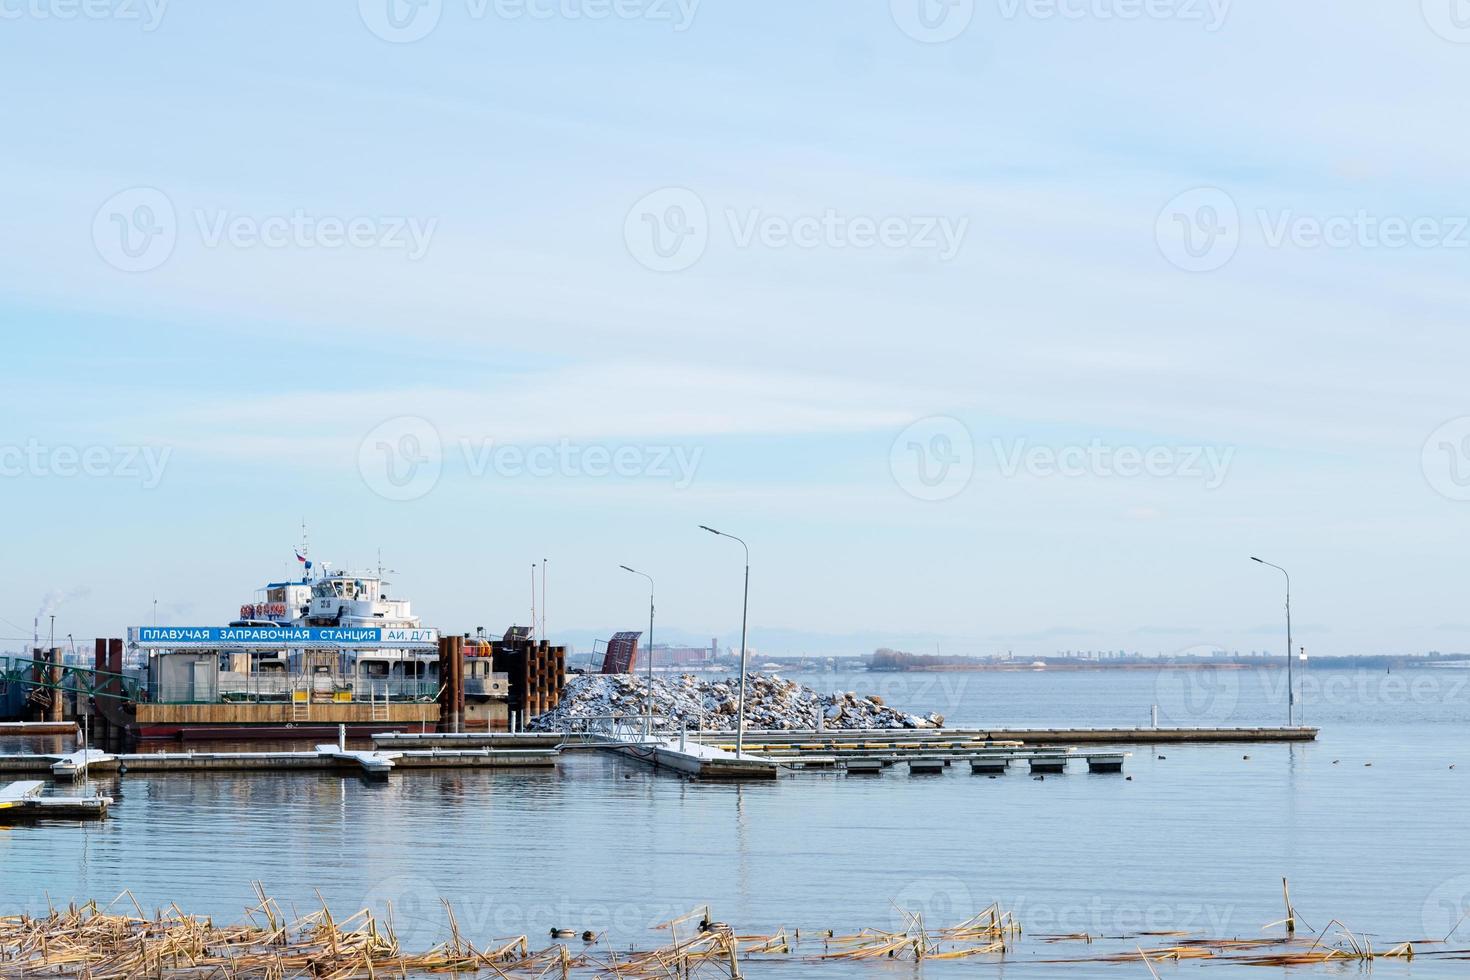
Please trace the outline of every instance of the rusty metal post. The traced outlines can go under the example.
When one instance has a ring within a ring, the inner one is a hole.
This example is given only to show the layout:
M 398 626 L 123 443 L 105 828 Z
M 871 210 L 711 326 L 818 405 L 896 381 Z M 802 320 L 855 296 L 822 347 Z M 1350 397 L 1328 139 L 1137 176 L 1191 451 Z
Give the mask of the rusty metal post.
M 53 722 L 62 722 L 64 718 L 64 700 L 62 688 L 63 671 L 62 666 L 62 651 L 58 648 L 51 648 L 48 652 L 47 659 L 49 666 L 47 670 L 47 677 L 51 690 L 51 698 L 47 711 L 47 720 Z
M 108 644 L 106 638 L 96 638 L 94 642 L 94 688 L 99 694 L 105 690 L 100 674 L 106 671 L 108 660 Z M 110 745 L 109 734 L 109 723 L 106 715 L 103 711 L 103 698 L 97 697 L 94 705 L 92 725 L 97 743 L 105 747 Z
M 464 637 L 458 635 L 451 638 L 451 655 L 454 686 L 453 730 L 457 733 L 464 732 L 464 723 L 466 698 L 464 674 L 465 660 L 465 650 Z
M 108 663 L 107 670 L 112 674 L 121 675 L 123 671 L 123 663 L 124 647 L 123 640 L 119 638 L 113 638 L 108 641 Z M 123 693 L 120 676 L 110 679 L 111 690 L 120 697 Z
M 29 658 L 31 662 L 29 669 L 29 676 L 31 685 L 27 695 L 26 717 L 39 721 L 45 721 L 49 716 L 49 710 L 44 699 L 52 693 L 44 689 L 45 671 L 43 663 L 43 651 L 39 648 L 30 648 Z
M 438 729 L 442 733 L 452 732 L 450 721 L 454 700 L 452 690 L 453 679 L 450 664 L 450 637 L 440 636 L 438 643 L 438 670 L 440 715 Z
M 463 675 L 464 661 L 464 641 L 462 636 L 440 637 L 439 646 L 439 674 L 441 694 L 440 705 L 441 711 L 440 730 L 449 733 L 461 732 L 465 700 Z

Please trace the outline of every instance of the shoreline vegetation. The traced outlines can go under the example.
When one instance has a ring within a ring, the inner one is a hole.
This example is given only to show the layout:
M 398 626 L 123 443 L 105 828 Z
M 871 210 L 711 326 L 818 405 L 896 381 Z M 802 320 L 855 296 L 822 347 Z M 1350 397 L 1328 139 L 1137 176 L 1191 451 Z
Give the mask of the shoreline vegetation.
M 44 915 L 0 915 L 0 977 L 12 980 L 368 980 L 449 974 L 498 978 L 597 977 L 644 980 L 755 975 L 755 964 L 820 964 L 971 959 L 999 964 L 1022 948 L 1023 923 L 995 903 L 952 926 L 925 920 L 923 913 L 900 909 L 891 928 L 839 933 L 836 929 L 782 928 L 773 933 L 743 933 L 713 917 L 708 906 L 649 928 L 663 935 L 653 949 L 596 931 L 552 927 L 550 946 L 520 935 L 479 945 L 464 935 L 452 904 L 441 898 L 442 940 L 427 949 L 406 949 L 397 938 L 393 906 L 334 916 L 318 892 L 319 909 L 289 914 L 256 883 L 258 904 L 246 910 L 243 923 L 222 925 L 173 905 L 147 912 L 128 891 L 104 907 L 94 902 L 49 908 Z M 1375 945 L 1367 933 L 1355 934 L 1335 919 L 1314 934 L 1302 923 L 1283 881 L 1285 919 L 1261 927 L 1273 935 L 1218 937 L 1175 930 L 1030 935 L 1028 964 L 1143 963 L 1155 977 L 1154 964 L 1176 964 L 1185 959 L 1224 964 L 1263 966 L 1370 964 L 1379 959 L 1466 958 L 1470 950 L 1447 948 L 1451 936 Z

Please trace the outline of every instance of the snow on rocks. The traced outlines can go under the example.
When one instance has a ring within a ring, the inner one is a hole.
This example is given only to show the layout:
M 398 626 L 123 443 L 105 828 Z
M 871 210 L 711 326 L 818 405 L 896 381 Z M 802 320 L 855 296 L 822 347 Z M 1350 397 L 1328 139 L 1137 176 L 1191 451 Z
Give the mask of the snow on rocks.
M 944 719 L 940 715 L 913 716 L 884 705 L 880 699 L 860 696 L 850 691 L 825 694 L 777 676 L 757 673 L 748 675 L 746 702 L 746 727 L 759 730 L 812 730 L 820 714 L 827 729 L 908 729 L 941 727 Z M 739 678 L 710 681 L 683 674 L 676 678 L 654 677 L 652 684 L 656 729 L 667 732 L 677 731 L 682 723 L 690 729 L 735 730 L 739 696 Z M 629 718 L 645 714 L 648 686 L 643 675 L 581 675 L 568 682 L 557 708 L 532 720 L 530 730 L 553 731 L 584 727 L 585 720 L 615 715 Z

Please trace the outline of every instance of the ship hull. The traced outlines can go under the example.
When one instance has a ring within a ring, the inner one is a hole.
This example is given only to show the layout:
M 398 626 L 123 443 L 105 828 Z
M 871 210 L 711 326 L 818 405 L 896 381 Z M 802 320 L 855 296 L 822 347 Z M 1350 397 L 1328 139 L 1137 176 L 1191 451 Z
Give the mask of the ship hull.
M 172 740 L 176 741 L 317 740 L 336 740 L 340 727 L 345 727 L 348 739 L 368 738 L 375 734 L 394 732 L 437 732 L 437 722 L 430 724 L 426 729 L 420 724 L 394 724 L 378 722 L 346 722 L 335 724 L 305 722 L 295 723 L 265 723 L 256 724 L 201 725 L 181 724 L 155 724 L 135 726 L 130 732 L 140 741 Z
M 336 738 L 340 726 L 346 726 L 348 737 L 364 737 L 383 732 L 437 732 L 440 715 L 438 704 L 413 702 L 380 704 L 345 702 L 293 704 L 269 703 L 168 704 L 148 703 L 137 704 L 127 727 L 130 736 L 142 740 L 178 739 L 189 740 L 223 740 Z

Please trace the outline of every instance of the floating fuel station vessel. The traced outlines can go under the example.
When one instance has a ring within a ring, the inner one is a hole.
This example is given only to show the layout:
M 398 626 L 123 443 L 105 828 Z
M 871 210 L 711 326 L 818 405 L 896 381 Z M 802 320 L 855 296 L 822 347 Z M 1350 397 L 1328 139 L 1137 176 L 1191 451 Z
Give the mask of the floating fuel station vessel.
M 350 737 L 397 731 L 503 730 L 555 706 L 564 684 L 565 650 L 535 639 L 530 630 L 514 627 L 496 641 L 483 634 L 446 636 L 422 625 L 409 600 L 391 595 L 382 573 L 314 572 L 312 563 L 298 553 L 304 574 L 299 580 L 268 582 L 225 626 L 142 626 L 129 628 L 126 639 L 97 639 L 94 669 L 65 668 L 66 678 L 56 689 L 74 693 L 80 711 L 95 714 L 102 729 L 133 739 L 287 739 L 332 736 L 344 725 Z

